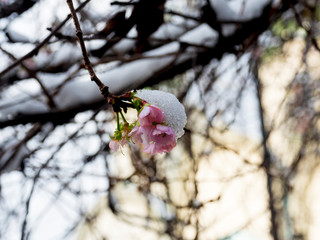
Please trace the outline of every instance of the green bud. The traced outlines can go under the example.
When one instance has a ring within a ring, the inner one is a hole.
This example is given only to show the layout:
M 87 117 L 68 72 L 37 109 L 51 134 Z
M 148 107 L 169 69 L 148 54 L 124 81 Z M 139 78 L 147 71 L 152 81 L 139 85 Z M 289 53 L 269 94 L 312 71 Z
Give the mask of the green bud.
M 121 140 L 122 138 L 122 132 L 117 130 L 116 132 L 115 130 L 114 136 L 115 140 Z

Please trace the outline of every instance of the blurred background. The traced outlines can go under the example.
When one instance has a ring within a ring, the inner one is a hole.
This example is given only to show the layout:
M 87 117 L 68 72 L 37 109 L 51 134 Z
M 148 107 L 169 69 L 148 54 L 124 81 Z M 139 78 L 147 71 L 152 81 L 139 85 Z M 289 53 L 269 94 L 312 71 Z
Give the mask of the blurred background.
M 188 119 L 185 134 L 170 153 L 151 156 L 144 154 L 133 144 L 126 146 L 119 152 L 110 151 L 108 144 L 116 126 L 115 115 L 84 67 L 80 48 L 66 0 L 0 0 L 0 239 L 9 240 L 65 239 L 92 240 L 136 239 L 185 240 L 318 240 L 320 233 L 320 194 L 319 190 L 320 170 L 320 119 L 320 61 L 319 34 L 320 2 L 316 0 L 105 0 L 73 0 L 81 26 L 89 58 L 97 75 L 113 94 L 117 94 L 136 89 L 157 89 L 172 93 L 184 104 Z M 128 118 L 135 117 L 135 113 L 128 111 Z

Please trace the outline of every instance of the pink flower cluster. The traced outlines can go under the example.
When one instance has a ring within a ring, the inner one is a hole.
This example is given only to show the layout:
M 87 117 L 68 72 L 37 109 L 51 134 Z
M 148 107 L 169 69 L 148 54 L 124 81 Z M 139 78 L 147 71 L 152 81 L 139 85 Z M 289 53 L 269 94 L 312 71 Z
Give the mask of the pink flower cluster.
M 121 111 L 116 111 L 117 119 L 117 128 L 114 132 L 114 136 L 110 136 L 111 140 L 109 144 L 110 148 L 116 151 L 128 142 L 140 145 L 143 152 L 153 155 L 164 152 L 169 152 L 176 146 L 176 142 L 184 133 L 184 126 L 186 125 L 187 119 L 184 107 L 174 95 L 157 90 L 140 90 L 138 91 L 127 94 L 125 100 L 131 103 L 130 107 L 135 108 L 138 112 L 138 120 L 133 123 L 128 123 L 122 112 L 121 107 L 118 106 L 114 109 L 118 109 Z
M 143 148 L 143 152 L 153 155 L 157 153 L 168 152 L 172 150 L 176 145 L 176 138 L 173 129 L 168 126 L 164 125 L 165 118 L 163 112 L 158 108 L 152 105 L 148 106 L 144 106 L 138 117 L 139 124 L 136 125 L 130 133 L 129 136 L 132 136 L 134 144 L 135 143 L 141 144 Z
M 114 137 L 113 137 L 109 144 L 110 149 L 114 150 L 115 151 L 119 150 L 120 147 L 122 147 L 129 141 L 130 137 L 127 135 L 131 132 L 130 127 L 128 123 L 126 123 L 125 125 L 124 123 L 122 130 L 121 129 L 121 134 L 119 137 L 119 131 L 118 134 Z

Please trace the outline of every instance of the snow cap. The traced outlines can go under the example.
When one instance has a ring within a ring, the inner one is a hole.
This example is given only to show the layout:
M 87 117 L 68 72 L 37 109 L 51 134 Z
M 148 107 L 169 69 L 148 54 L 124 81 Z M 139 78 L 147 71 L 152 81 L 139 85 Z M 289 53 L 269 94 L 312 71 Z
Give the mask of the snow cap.
M 135 96 L 161 109 L 165 117 L 165 123 L 175 131 L 176 138 L 180 138 L 184 133 L 184 128 L 187 122 L 187 119 L 184 107 L 174 95 L 170 93 L 157 90 L 138 90 Z

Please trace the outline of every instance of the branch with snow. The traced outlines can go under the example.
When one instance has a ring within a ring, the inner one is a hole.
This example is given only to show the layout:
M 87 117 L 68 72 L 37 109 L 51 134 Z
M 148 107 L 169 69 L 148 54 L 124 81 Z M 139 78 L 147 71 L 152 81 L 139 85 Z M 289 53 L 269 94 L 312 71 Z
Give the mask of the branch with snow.
M 240 28 L 235 29 L 226 36 L 219 38 L 217 32 L 204 23 L 200 24 L 187 22 L 191 27 L 187 28 L 183 25 L 164 24 L 154 35 L 159 39 L 173 39 L 168 43 L 162 42 L 158 47 L 141 54 L 141 58 L 122 62 L 123 56 L 120 56 L 118 62 L 116 56 L 114 61 L 106 64 L 94 58 L 93 64 L 98 75 L 104 85 L 109 86 L 109 91 L 114 94 L 118 94 L 130 90 L 152 85 L 163 80 L 184 72 L 189 69 L 199 65 L 205 65 L 215 58 L 220 59 L 224 53 L 230 52 L 237 54 L 241 54 L 251 44 L 245 39 L 256 39 L 261 32 L 268 28 L 270 13 L 275 13 L 275 10 L 270 11 L 270 5 L 260 4 L 260 11 L 261 15 L 242 24 Z M 72 81 L 69 80 L 61 86 L 61 81 L 52 81 L 52 78 L 41 78 L 42 82 L 50 94 L 54 91 L 53 100 L 57 106 L 56 113 L 74 109 L 78 109 L 78 105 L 89 105 L 103 100 L 93 83 L 88 80 L 81 70 L 77 76 L 72 77 Z M 33 89 L 31 94 L 26 89 L 24 93 L 13 91 L 9 94 L 9 98 L 4 97 L 0 101 L 0 118 L 3 123 L 15 119 L 23 119 L 24 115 L 28 119 L 32 119 L 27 116 L 34 114 L 45 114 L 51 111 L 44 99 L 40 91 L 37 92 Z M 16 62 L 4 70 L 1 74 L 10 70 L 19 65 L 22 61 L 35 54 L 65 23 L 70 17 L 67 17 L 49 36 L 34 49 Z M 112 48 L 121 54 L 126 54 L 132 45 L 132 40 L 124 39 Z M 85 1 L 77 9 L 82 7 L 89 1 Z M 60 78 L 55 73 L 55 79 Z M 59 91 L 54 90 L 59 86 Z M 286 9 L 283 5 L 281 10 Z M 113 64 L 118 67 L 112 67 Z

